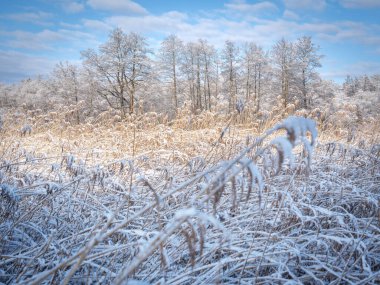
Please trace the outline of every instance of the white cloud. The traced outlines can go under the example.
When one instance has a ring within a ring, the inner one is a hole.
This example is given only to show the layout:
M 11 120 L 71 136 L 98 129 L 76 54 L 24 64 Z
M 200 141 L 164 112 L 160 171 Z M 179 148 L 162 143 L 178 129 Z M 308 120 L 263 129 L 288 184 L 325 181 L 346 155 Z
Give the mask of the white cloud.
M 64 2 L 63 7 L 67 12 L 72 13 L 78 13 L 84 10 L 84 4 L 76 2 L 68 2 L 70 3 L 65 3 Z
M 56 31 L 47 29 L 36 32 L 15 31 L 11 32 L 0 31 L 0 35 L 3 39 L 0 47 L 43 51 L 47 55 L 52 54 L 58 51 L 56 57 L 60 60 L 66 60 L 69 55 L 79 55 L 79 51 L 90 47 L 94 48 L 98 47 L 112 28 L 119 27 L 128 32 L 136 32 L 148 37 L 149 42 L 156 44 L 169 34 L 174 33 L 185 41 L 196 41 L 200 38 L 206 39 L 218 47 L 222 47 L 227 39 L 240 43 L 248 41 L 254 41 L 268 50 L 281 37 L 292 40 L 304 35 L 312 35 L 317 44 L 324 46 L 323 42 L 332 43 L 344 43 L 348 45 L 354 43 L 362 46 L 363 52 L 380 52 L 380 25 L 371 25 L 350 21 L 328 22 L 318 22 L 314 20 L 304 22 L 305 17 L 301 17 L 303 9 L 321 10 L 327 5 L 325 1 L 314 0 L 312 5 L 310 0 L 301 1 L 289 0 L 284 0 L 287 5 L 282 15 L 277 6 L 267 1 L 249 5 L 246 1 L 234 1 L 224 5 L 223 10 L 210 11 L 206 14 L 199 14 L 195 17 L 176 11 L 172 11 L 161 14 L 150 14 L 141 6 L 131 1 L 120 2 L 113 0 L 106 2 L 98 0 L 88 0 L 87 4 L 97 9 L 101 9 L 109 11 L 128 11 L 122 14 L 111 15 L 102 19 L 83 19 L 73 23 L 60 23 L 61 29 Z M 262 17 L 263 13 L 272 13 L 270 17 Z M 21 14 L 13 14 L 14 19 L 19 19 Z M 0 60 L 6 62 L 4 51 Z M 309 3 L 312 7 L 304 7 L 304 2 Z M 7 69 L 0 67 L 0 72 L 5 73 Z M 337 67 L 336 72 L 345 69 Z M 37 20 L 29 15 L 30 20 Z M 374 65 L 366 68 L 375 69 Z M 8 56 L 17 56 L 15 53 Z M 296 8 L 292 7 L 298 3 Z M 38 63 L 37 59 L 34 63 Z
M 53 16 L 52 14 L 40 11 L 36 12 L 16 13 L 13 14 L 3 15 L 0 17 L 3 18 L 15 21 L 22 22 L 27 22 L 39 25 L 50 25 L 51 23 L 47 21 L 47 20 Z
M 303 35 L 311 35 L 320 42 L 325 41 L 332 43 L 348 41 L 374 47 L 380 44 L 380 26 L 372 25 L 366 25 L 355 22 L 344 21 L 331 23 L 315 22 L 304 23 L 296 21 L 298 15 L 289 11 L 284 11 L 284 17 L 273 20 L 263 19 L 256 18 L 253 22 L 241 17 L 239 20 L 233 20 L 229 18 L 211 16 L 200 18 L 190 19 L 188 15 L 180 12 L 173 11 L 159 15 L 127 16 L 114 16 L 108 17 L 102 20 L 84 20 L 83 23 L 86 28 L 107 32 L 114 27 L 120 27 L 127 32 L 137 32 L 149 37 L 162 38 L 167 35 L 174 33 L 185 41 L 194 41 L 200 38 L 206 39 L 211 43 L 219 46 L 223 45 L 225 40 L 233 40 L 239 42 L 254 41 L 266 48 L 270 48 L 279 38 L 284 37 L 290 40 L 294 40 Z
M 380 62 L 359 61 L 354 63 L 348 64 L 339 64 L 337 63 L 333 65 L 329 64 L 329 69 L 322 72 L 321 73 L 322 76 L 327 79 L 336 80 L 343 82 L 347 75 L 349 74 L 353 76 L 360 76 L 364 74 L 371 75 L 380 73 Z
M 373 8 L 380 7 L 380 1 L 378 0 L 341 0 L 339 1 L 342 6 L 346 8 Z
M 301 10 L 308 10 L 323 11 L 326 6 L 326 1 L 324 0 L 284 0 L 284 3 L 286 7 L 290 9 Z
M 93 34 L 75 30 L 61 29 L 56 31 L 45 29 L 39 32 L 27 32 L 19 30 L 14 31 L 10 32 L 6 32 L 2 31 L 1 35 L 7 36 L 8 40 L 3 40 L 2 45 L 6 47 L 19 48 L 27 50 L 40 51 L 40 50 L 51 51 L 59 49 L 61 50 L 67 47 L 76 48 L 74 47 L 82 48 L 86 46 L 91 46 L 95 43 L 98 43 L 94 35 Z
M 102 0 L 88 0 L 87 3 L 90 6 L 94 9 L 99 10 L 103 10 L 107 11 L 124 13 L 139 14 L 146 14 L 148 13 L 146 9 L 140 5 L 130 0 L 106 0 L 108 1 Z
M 82 28 L 82 25 L 78 24 L 74 24 L 65 22 L 59 22 L 59 25 L 65 28 L 73 29 L 77 30 Z
M 321 39 L 330 42 L 337 43 L 341 43 L 345 42 L 349 45 L 349 42 L 353 42 L 361 44 L 361 45 L 374 46 L 380 45 L 380 27 L 376 25 L 366 25 L 362 23 L 349 21 L 342 21 L 338 22 L 329 24 L 325 23 L 313 23 L 303 24 L 302 27 L 303 30 L 311 32 Z
M 173 33 L 179 34 L 184 31 L 189 34 L 194 34 L 194 27 L 197 24 L 191 25 L 186 21 L 187 15 L 176 11 L 172 11 L 158 16 L 152 15 L 152 14 L 144 16 L 137 16 L 133 17 L 129 16 L 112 16 L 105 19 L 103 23 L 99 21 L 93 22 L 87 22 L 87 25 L 90 24 L 99 26 L 104 28 L 109 27 L 119 27 L 129 32 L 137 32 L 145 35 L 148 33 L 158 33 L 162 35 L 165 35 Z M 208 27 L 204 27 L 205 29 Z
M 62 36 L 59 34 L 50 30 L 45 29 L 40 32 L 36 33 L 19 30 L 14 31 L 10 32 L 3 32 L 9 39 L 2 42 L 7 46 L 14 48 L 18 48 L 32 50 L 48 50 L 53 48 L 50 45 L 52 42 L 61 40 Z
M 267 11 L 277 11 L 278 7 L 274 4 L 270 2 L 266 1 L 254 4 L 249 4 L 242 0 L 237 0 L 232 2 L 224 5 L 226 8 L 240 12 L 249 13 L 257 13 Z
M 301 26 L 293 22 L 281 20 L 276 21 L 264 20 L 257 22 L 253 25 L 247 21 L 234 21 L 223 18 L 198 18 L 195 22 L 191 21 L 186 14 L 172 11 L 158 16 L 150 15 L 136 17 L 120 16 L 115 16 L 109 17 L 101 21 L 86 20 L 84 25 L 87 26 L 101 27 L 105 30 L 115 27 L 119 27 L 123 29 L 127 32 L 137 32 L 149 37 L 162 38 L 172 33 L 174 33 L 185 41 L 196 41 L 200 38 L 206 39 L 211 43 L 219 47 L 223 46 L 227 39 L 235 41 L 240 43 L 248 41 L 254 41 L 268 48 L 277 40 L 283 36 L 288 38 L 293 39 L 302 34 L 300 32 Z
M 0 77 L 2 81 L 7 82 L 13 82 L 21 80 L 31 76 L 35 76 L 39 74 L 44 75 L 51 71 L 54 66 L 57 62 L 57 60 L 53 60 L 42 57 L 38 57 L 18 52 L 12 51 L 0 51 Z
M 287 9 L 286 8 L 283 14 L 283 17 L 289 19 L 294 20 L 298 20 L 300 18 L 299 15 L 294 12 Z
M 92 30 L 97 31 L 107 32 L 113 28 L 114 27 L 108 24 L 103 21 L 100 20 L 84 19 L 82 21 L 84 27 Z

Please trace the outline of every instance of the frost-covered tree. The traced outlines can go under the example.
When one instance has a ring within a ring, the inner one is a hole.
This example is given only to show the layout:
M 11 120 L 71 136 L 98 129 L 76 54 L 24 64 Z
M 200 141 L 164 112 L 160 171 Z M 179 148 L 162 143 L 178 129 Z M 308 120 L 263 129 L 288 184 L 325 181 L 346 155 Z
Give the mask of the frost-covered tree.
M 354 96 L 357 91 L 355 85 L 354 79 L 349 75 L 347 75 L 344 83 L 343 84 L 343 88 L 347 96 L 352 97 L 350 96 Z
M 274 45 L 272 51 L 272 58 L 274 69 L 275 76 L 280 86 L 280 89 L 283 107 L 286 108 L 290 100 L 289 93 L 291 83 L 293 82 L 295 69 L 295 52 L 294 45 L 288 41 L 283 38 Z
M 14 86 L 4 84 L 0 83 L 0 108 L 5 108 L 14 106 L 18 103 L 16 103 L 16 97 L 15 99 L 13 95 L 12 97 L 12 91 L 14 87 Z
M 29 78 L 18 83 L 12 86 L 10 95 L 15 102 L 17 107 L 21 105 L 26 109 L 37 109 L 39 108 L 44 109 L 48 109 L 57 102 L 57 98 L 50 92 L 49 84 L 48 84 L 46 79 L 42 78 L 42 76 L 38 76 L 35 78 Z
M 370 91 L 380 91 L 380 74 L 375 74 L 371 76 L 371 78 L 372 90 Z
M 194 111 L 210 110 L 212 106 L 212 97 L 217 94 L 218 86 L 218 55 L 215 47 L 207 42 L 207 40 L 200 39 L 196 42 L 190 42 L 185 45 L 181 68 L 185 81 L 186 88 L 188 91 L 188 98 L 192 104 L 192 110 Z
M 226 41 L 221 55 L 222 63 L 222 75 L 224 78 L 225 85 L 226 85 L 229 102 L 229 112 L 233 111 L 237 102 L 238 90 L 238 76 L 240 60 L 239 57 L 239 48 L 234 42 L 230 41 Z
M 193 111 L 201 111 L 209 108 L 211 103 L 210 102 L 211 90 L 210 83 L 211 79 L 210 72 L 212 63 L 211 60 L 214 50 L 205 40 L 200 40 L 197 42 L 190 42 L 186 44 L 182 69 L 186 79 L 186 83 L 189 94 L 189 98 L 192 103 L 192 107 Z
M 120 28 L 116 28 L 110 34 L 108 40 L 105 44 L 101 45 L 98 52 L 91 49 L 82 52 L 85 67 L 91 71 L 96 78 L 96 89 L 98 94 L 107 100 L 108 104 L 112 107 L 121 111 L 123 118 L 128 110 L 130 114 L 135 113 L 135 106 L 136 94 L 141 84 L 146 78 L 150 68 L 150 62 L 148 56 L 148 50 L 145 38 L 137 34 L 133 33 L 125 34 Z
M 175 35 L 170 35 L 161 43 L 161 47 L 159 51 L 159 58 L 161 70 L 162 70 L 161 77 L 163 77 L 164 81 L 170 83 L 171 87 L 172 100 L 175 110 L 177 110 L 179 106 L 178 93 L 178 89 L 179 67 L 183 58 L 183 52 L 184 46 L 182 41 Z
M 319 47 L 312 42 L 311 37 L 304 36 L 304 37 L 299 38 L 295 44 L 295 54 L 297 63 L 296 79 L 296 83 L 301 92 L 303 107 L 308 108 L 310 104 L 310 94 L 313 82 L 314 83 L 320 80 L 319 75 L 316 71 L 317 68 L 322 67 L 320 62 L 322 55 L 318 54 Z
M 212 85 L 214 85 L 216 90 L 216 84 L 212 84 L 217 82 L 217 59 L 218 59 L 216 50 L 213 45 L 209 44 L 206 40 L 201 39 L 198 41 L 201 60 L 202 67 L 201 69 L 202 73 L 203 97 L 203 109 L 211 110 L 211 103 Z
M 187 43 L 184 48 L 184 54 L 183 62 L 181 66 L 181 69 L 185 77 L 185 84 L 188 91 L 188 98 L 191 102 L 193 111 L 197 110 L 197 95 L 198 89 L 196 86 L 196 66 L 197 56 L 198 52 L 196 44 L 192 43 Z
M 370 81 L 367 75 L 365 75 L 363 79 L 362 90 L 365 91 L 369 91 L 370 89 L 371 82 Z
M 63 63 L 61 62 L 56 65 L 53 71 L 51 81 L 50 80 L 51 85 L 54 89 L 55 94 L 61 96 L 65 104 L 69 104 L 73 103 L 78 104 L 79 100 L 79 91 L 81 87 L 79 80 L 80 73 L 79 68 L 75 65 L 71 64 L 67 62 Z M 79 125 L 80 121 L 80 113 L 78 109 L 75 113 L 76 121 Z
M 246 102 L 251 102 L 254 104 L 256 112 L 260 110 L 261 101 L 262 97 L 262 87 L 268 63 L 265 53 L 261 47 L 252 42 L 245 44 L 244 49 L 244 60 L 245 94 L 245 98 Z

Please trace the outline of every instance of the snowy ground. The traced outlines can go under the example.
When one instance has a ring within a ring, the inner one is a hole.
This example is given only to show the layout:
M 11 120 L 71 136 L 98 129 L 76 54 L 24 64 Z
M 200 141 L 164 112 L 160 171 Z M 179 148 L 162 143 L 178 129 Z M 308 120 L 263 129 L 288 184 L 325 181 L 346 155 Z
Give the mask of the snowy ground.
M 54 118 L 38 124 L 39 117 L 31 121 L 33 129 L 30 135 L 20 136 L 20 126 L 7 119 L 0 135 L 0 184 L 1 190 L 0 213 L 0 283 L 26 283 L 79 284 L 83 283 L 148 284 L 280 284 L 376 284 L 380 282 L 380 149 L 377 129 L 355 128 L 356 132 L 319 126 L 319 140 L 312 152 L 310 144 L 311 136 L 301 136 L 305 130 L 313 131 L 312 123 L 297 120 L 280 125 L 270 122 L 255 127 L 226 122 L 201 128 L 193 128 L 176 125 L 149 125 L 111 121 L 94 121 L 78 126 L 68 126 Z M 274 126 L 284 127 L 277 131 Z

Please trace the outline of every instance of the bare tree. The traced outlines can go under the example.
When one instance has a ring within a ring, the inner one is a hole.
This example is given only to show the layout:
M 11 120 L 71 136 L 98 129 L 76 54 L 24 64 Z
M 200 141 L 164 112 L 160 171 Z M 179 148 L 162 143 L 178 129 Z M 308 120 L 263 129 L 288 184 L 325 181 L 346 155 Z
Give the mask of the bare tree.
M 179 106 L 178 103 L 178 68 L 182 61 L 183 47 L 184 49 L 183 43 L 178 37 L 174 35 L 170 35 L 161 43 L 161 47 L 159 53 L 159 57 L 164 79 L 170 80 L 171 86 L 172 99 L 176 112 Z
M 237 101 L 238 89 L 238 79 L 239 57 L 239 49 L 236 44 L 230 41 L 226 41 L 224 48 L 222 51 L 222 73 L 225 82 L 227 86 L 229 102 L 229 110 L 231 113 L 234 109 Z
M 147 43 L 143 37 L 135 33 L 125 34 L 121 29 L 117 28 L 110 33 L 108 41 L 99 47 L 99 53 L 91 49 L 81 52 L 84 59 L 84 65 L 96 76 L 97 88 L 98 94 L 105 98 L 110 106 L 116 109 L 120 109 L 122 117 L 125 117 L 127 107 L 130 114 L 135 113 L 135 106 L 136 92 L 140 84 L 146 77 L 150 68 L 150 64 L 147 55 L 148 54 Z
M 201 59 L 203 78 L 203 98 L 204 103 L 203 105 L 205 110 L 211 110 L 211 105 L 212 81 L 215 81 L 216 76 L 216 71 L 217 63 L 216 65 L 217 54 L 215 48 L 205 40 L 201 39 L 198 42 L 199 46 L 199 50 Z
M 37 76 L 37 78 L 30 78 L 23 80 L 14 87 L 12 94 L 12 101 L 14 100 L 17 105 L 22 105 L 25 110 L 32 109 L 41 108 L 45 110 L 49 109 L 56 103 L 56 97 L 52 96 L 51 92 L 49 85 L 46 80 L 41 77 L 43 76 Z
M 354 80 L 350 75 L 347 75 L 344 84 L 343 82 L 343 87 L 347 96 L 350 96 L 348 97 L 354 96 L 357 91 L 355 87 Z
M 272 58 L 274 65 L 275 70 L 275 74 L 281 86 L 281 96 L 283 103 L 283 107 L 286 108 L 290 100 L 289 95 L 290 84 L 292 83 L 295 66 L 295 60 L 294 45 L 288 41 L 283 38 L 275 44 L 272 50 Z
M 246 102 L 253 102 L 256 107 L 256 111 L 259 111 L 261 103 L 262 91 L 262 86 L 265 69 L 267 65 L 267 59 L 265 54 L 262 48 L 251 42 L 246 44 L 244 48 L 244 63 L 245 69 L 244 73 L 245 81 L 245 92 Z M 253 92 L 253 98 L 251 97 Z
M 211 105 L 213 95 L 217 96 L 218 84 L 218 55 L 215 47 L 207 42 L 207 40 L 200 39 L 196 42 L 191 42 L 186 44 L 184 51 L 184 55 L 181 69 L 186 79 L 186 84 L 189 91 L 189 98 L 192 103 L 192 112 L 206 110 L 211 110 L 212 104 Z
M 53 71 L 53 77 L 51 82 L 55 92 L 59 95 L 63 97 L 65 103 L 73 103 L 78 104 L 79 100 L 79 91 L 80 87 L 79 76 L 79 70 L 77 66 L 67 62 L 63 63 L 61 62 L 56 65 Z M 75 113 L 76 121 L 78 125 L 80 122 L 80 114 L 78 109 Z
M 199 46 L 195 43 L 191 42 L 186 44 L 184 51 L 184 60 L 181 68 L 186 78 L 186 83 L 189 93 L 189 98 L 191 102 L 193 111 L 194 113 L 197 109 L 201 109 L 201 99 L 200 101 L 201 96 L 200 75 L 200 53 Z
M 0 83 L 0 108 L 6 107 L 10 107 L 15 106 L 17 101 L 16 100 L 12 94 L 12 86 L 7 85 Z
M 312 42 L 311 37 L 304 36 L 298 39 L 295 46 L 296 50 L 296 56 L 298 71 L 297 78 L 297 82 L 301 89 L 303 106 L 304 108 L 308 108 L 310 104 L 310 99 L 309 95 L 312 83 L 319 80 L 319 76 L 315 69 L 321 67 L 320 61 L 323 56 L 318 54 L 319 47 Z

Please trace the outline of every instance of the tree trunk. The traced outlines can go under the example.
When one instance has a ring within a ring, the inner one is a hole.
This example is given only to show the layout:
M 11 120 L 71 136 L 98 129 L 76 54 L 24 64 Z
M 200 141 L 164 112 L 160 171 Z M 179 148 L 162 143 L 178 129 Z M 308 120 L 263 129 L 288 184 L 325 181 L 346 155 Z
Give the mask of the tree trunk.
M 211 92 L 210 83 L 209 76 L 207 76 L 207 87 L 208 97 L 208 101 L 209 105 L 208 108 L 211 112 Z
M 247 73 L 246 88 L 246 101 L 249 102 L 250 98 L 250 66 L 248 61 L 247 66 Z
M 124 98 L 124 96 L 121 92 L 120 97 L 120 104 L 121 118 L 124 119 L 126 114 L 125 113 Z
M 230 98 L 229 111 L 231 112 L 233 111 L 235 106 L 234 90 L 233 81 L 234 83 L 233 76 L 233 66 L 232 61 L 230 61 L 229 74 L 229 88 Z
M 302 86 L 303 100 L 303 104 L 305 109 L 307 109 L 308 108 L 307 97 L 306 82 L 305 71 L 303 68 L 302 73 Z
M 131 83 L 130 94 L 130 99 L 129 112 L 130 114 L 134 114 L 135 95 L 136 85 L 135 87 L 136 81 L 136 55 L 134 55 L 133 58 L 132 70 L 132 74 L 130 82 Z
M 130 101 L 129 112 L 130 114 L 134 114 L 135 94 L 135 83 L 133 80 L 131 83 L 132 86 L 130 94 Z
M 254 101 L 256 104 L 257 100 L 257 64 L 255 64 L 254 67 Z
M 256 112 L 257 112 L 260 110 L 261 90 L 261 65 L 259 65 L 258 76 L 258 92 L 256 108 Z
M 216 68 L 216 97 L 218 97 L 219 93 L 219 64 L 217 61 Z
M 178 107 L 177 88 L 177 84 L 176 69 L 176 60 L 174 50 L 172 55 L 173 57 L 172 69 L 173 67 L 173 95 L 175 110 L 175 112 L 177 115 Z
M 75 97 L 76 107 L 77 108 L 76 113 L 76 123 L 79 124 L 80 124 L 80 114 L 78 108 L 78 104 L 79 100 L 78 95 L 78 90 L 77 85 L 75 85 L 74 90 Z
M 196 77 L 197 75 L 196 81 L 197 99 L 197 109 L 203 110 L 202 109 L 202 97 L 201 93 L 200 78 L 200 63 L 199 56 L 197 56 L 197 64 Z

